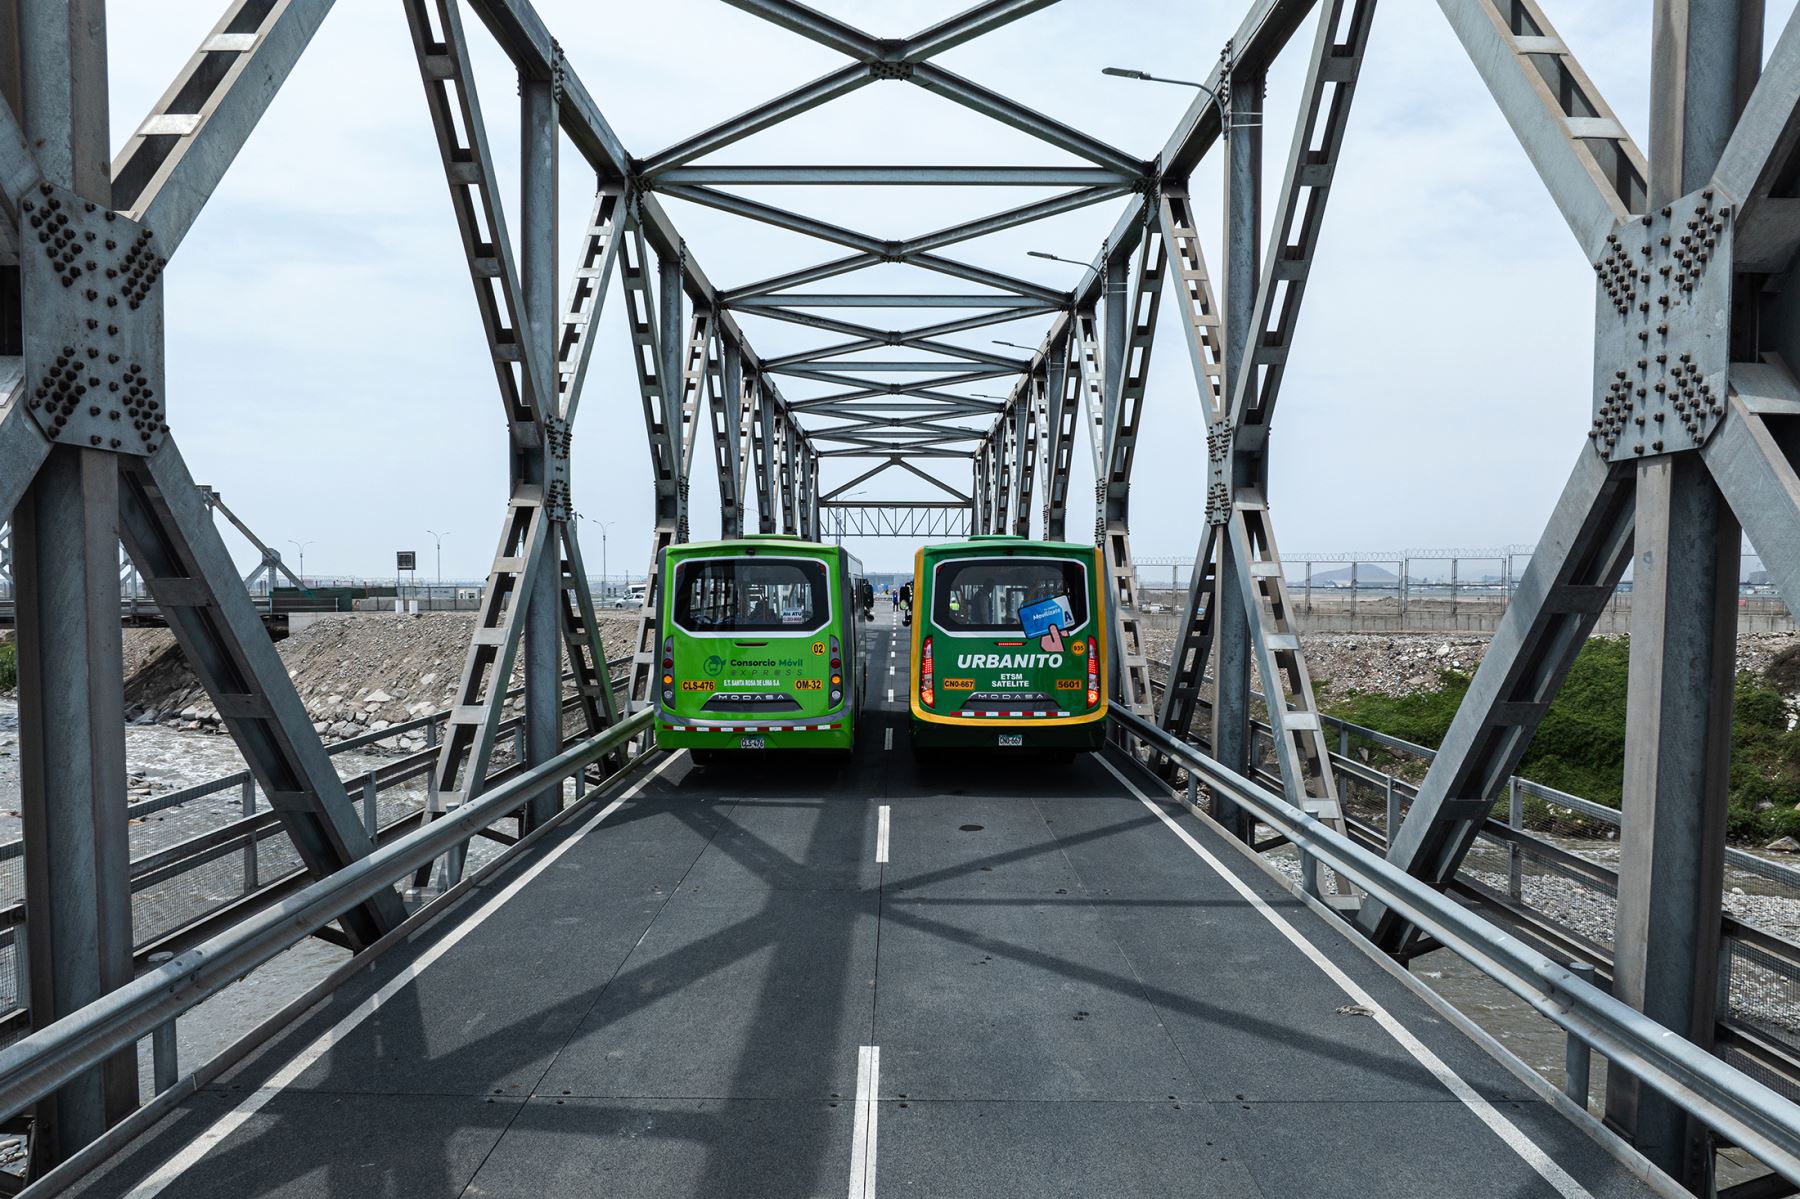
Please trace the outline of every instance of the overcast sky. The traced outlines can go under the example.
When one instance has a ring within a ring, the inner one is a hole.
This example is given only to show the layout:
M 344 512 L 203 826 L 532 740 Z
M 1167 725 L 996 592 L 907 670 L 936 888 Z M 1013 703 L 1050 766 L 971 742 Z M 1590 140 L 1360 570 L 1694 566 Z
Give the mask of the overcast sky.
M 506 438 L 498 399 L 400 5 L 389 0 L 340 0 L 166 273 L 170 421 L 197 480 L 217 487 L 231 506 L 291 561 L 304 541 L 307 572 L 390 576 L 394 549 L 417 549 L 429 577 L 433 540 L 442 531 L 445 578 L 486 575 L 506 500 Z M 1534 541 L 1581 445 L 1589 416 L 1593 274 L 1442 16 L 1429 0 L 1387 0 L 1379 12 L 1274 428 L 1271 503 L 1285 554 L 1491 546 Z M 569 60 L 633 154 L 647 155 L 845 61 L 833 52 L 712 0 L 537 0 Z M 1241 17 L 1242 3 L 1067 0 L 941 57 L 946 66 L 1143 158 L 1161 149 L 1193 94 L 1189 89 L 1114 79 L 1098 74 L 1102 65 L 1204 79 Z M 876 84 L 704 160 L 764 162 L 1050 164 L 1078 161 L 1022 134 L 905 84 Z M 607 567 L 640 572 L 647 556 L 651 510 L 649 463 L 616 282 L 609 298 L 575 436 L 574 493 L 578 510 L 607 524 Z M 1175 305 L 1163 303 L 1132 500 L 1133 545 L 1139 560 L 1193 556 L 1201 502 L 1199 409 Z M 110 5 L 113 141 L 120 146 L 217 18 L 222 0 L 116 0 Z M 746 195 L 883 237 L 913 236 L 1042 194 L 1028 189 L 745 188 Z M 1646 146 L 1650 22 L 1644 0 L 1565 0 L 1548 6 L 1560 30 L 1627 127 Z M 725 288 L 835 257 L 844 251 L 820 242 L 679 202 L 666 202 L 709 278 Z M 1011 274 L 1066 288 L 1078 269 L 1026 257 L 1031 248 L 1088 261 L 1124 205 L 1122 199 L 972 243 L 946 253 Z M 516 232 L 517 81 L 473 15 L 478 81 Z M 1310 25 L 1272 72 L 1264 120 L 1270 213 L 1288 153 Z M 830 0 L 816 6 L 881 37 L 901 37 L 968 6 L 968 0 Z M 593 174 L 565 140 L 561 181 L 561 239 L 572 263 L 592 200 Z M 899 266 L 817 284 L 816 290 L 964 290 L 962 283 Z M 837 339 L 782 322 L 744 318 L 751 343 L 767 357 Z M 1192 180 L 1210 263 L 1219 268 L 1219 166 L 1215 155 Z M 708 446 L 696 454 L 691 498 L 695 537 L 716 534 L 717 489 Z M 1070 532 L 1089 527 L 1092 469 L 1082 441 L 1072 482 Z M 963 344 L 994 350 L 990 337 L 1036 345 L 1047 317 L 964 334 Z M 873 567 L 903 567 L 914 547 L 894 540 L 856 543 Z M 829 459 L 822 483 L 829 490 L 874 463 Z M 870 499 L 924 495 L 923 484 L 870 484 Z M 878 328 L 906 322 L 892 311 L 837 313 Z M 599 523 L 581 528 L 590 569 L 601 567 Z M 1795 2 L 1771 0 L 1769 44 Z M 966 489 L 966 464 L 938 463 L 937 473 Z M 783 382 L 790 399 L 819 393 L 799 380 Z

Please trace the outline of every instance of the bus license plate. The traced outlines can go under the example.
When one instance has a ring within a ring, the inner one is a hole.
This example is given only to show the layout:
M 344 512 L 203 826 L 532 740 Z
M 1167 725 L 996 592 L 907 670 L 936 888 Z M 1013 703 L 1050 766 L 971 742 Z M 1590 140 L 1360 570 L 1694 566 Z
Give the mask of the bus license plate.
M 763 737 L 759 736 L 743 736 L 740 742 L 740 748 L 745 749 L 761 749 L 765 748 L 765 742 Z
M 998 735 L 998 744 L 1002 747 L 1021 747 L 1023 742 L 1022 734 L 1007 734 L 1003 733 Z

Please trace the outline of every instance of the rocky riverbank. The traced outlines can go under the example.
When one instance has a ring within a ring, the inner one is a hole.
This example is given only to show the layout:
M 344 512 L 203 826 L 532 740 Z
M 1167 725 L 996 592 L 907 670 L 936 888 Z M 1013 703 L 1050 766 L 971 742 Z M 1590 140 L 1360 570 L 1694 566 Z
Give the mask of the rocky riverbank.
M 474 627 L 474 613 L 445 612 L 397 616 L 385 613 L 357 614 L 316 622 L 278 643 L 276 647 L 317 730 L 330 741 L 386 728 L 451 705 Z M 192 731 L 222 731 L 216 709 L 193 675 L 170 634 L 162 630 L 126 630 L 126 719 L 138 724 L 161 724 Z M 607 654 L 614 658 L 629 652 L 637 614 L 604 612 L 599 615 Z M 522 681 L 522 668 L 515 662 L 511 687 Z

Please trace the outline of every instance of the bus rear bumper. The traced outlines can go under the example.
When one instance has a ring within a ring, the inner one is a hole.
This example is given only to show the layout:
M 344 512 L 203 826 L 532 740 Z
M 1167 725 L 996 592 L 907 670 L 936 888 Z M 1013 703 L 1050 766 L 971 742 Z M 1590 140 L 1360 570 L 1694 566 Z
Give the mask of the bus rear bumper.
M 912 744 L 918 748 L 950 748 L 1099 750 L 1104 743 L 1105 720 L 1092 720 L 1081 723 L 1053 724 L 1041 721 L 1012 723 L 996 720 L 989 724 L 974 725 L 941 723 L 922 719 L 915 715 L 910 719 Z
M 841 720 L 811 725 L 760 725 L 749 724 L 714 727 L 681 726 L 659 721 L 654 732 L 659 749 L 688 748 L 727 750 L 763 748 L 768 749 L 799 748 L 848 750 L 854 746 L 854 725 Z

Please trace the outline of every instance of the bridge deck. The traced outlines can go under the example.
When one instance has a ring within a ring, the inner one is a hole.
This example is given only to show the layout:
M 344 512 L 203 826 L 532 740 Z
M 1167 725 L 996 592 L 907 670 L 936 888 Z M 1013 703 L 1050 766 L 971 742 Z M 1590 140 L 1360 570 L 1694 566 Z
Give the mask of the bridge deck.
M 1615 1196 L 1643 1187 L 1501 1067 L 1194 819 L 1138 798 L 1098 760 L 1065 767 L 912 762 L 897 696 L 904 698 L 904 650 L 883 612 L 872 678 L 879 714 L 848 767 L 780 765 L 747 774 L 695 769 L 683 754 L 598 823 L 585 815 L 467 904 L 464 912 L 381 961 L 221 1085 L 199 1095 L 83 1190 L 90 1196 L 567 1196 L 1023 1196 Z M 880 862 L 882 807 L 889 812 L 886 862 Z

